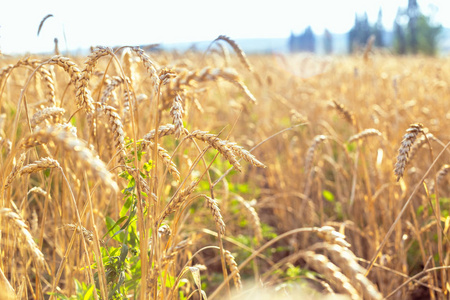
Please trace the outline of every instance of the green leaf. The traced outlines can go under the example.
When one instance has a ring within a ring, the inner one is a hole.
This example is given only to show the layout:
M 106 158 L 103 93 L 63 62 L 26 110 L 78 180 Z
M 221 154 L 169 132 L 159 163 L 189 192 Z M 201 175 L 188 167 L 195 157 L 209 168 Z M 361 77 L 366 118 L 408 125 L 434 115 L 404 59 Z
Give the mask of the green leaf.
M 323 196 L 326 200 L 330 202 L 334 202 L 335 198 L 333 193 L 327 190 L 323 190 L 323 193 L 322 191 Z
M 95 285 L 90 285 L 89 289 L 88 289 L 84 295 L 83 300 L 88 300 L 92 298 L 93 298 L 94 286 Z

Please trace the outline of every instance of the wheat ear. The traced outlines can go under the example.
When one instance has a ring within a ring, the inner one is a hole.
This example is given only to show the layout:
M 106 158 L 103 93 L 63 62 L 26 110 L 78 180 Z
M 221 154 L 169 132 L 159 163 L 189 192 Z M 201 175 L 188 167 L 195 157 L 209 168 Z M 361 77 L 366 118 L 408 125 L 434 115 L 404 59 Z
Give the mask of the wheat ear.
M 170 174 L 173 176 L 176 181 L 180 181 L 180 173 L 177 169 L 176 165 L 173 162 L 167 150 L 166 150 L 162 147 L 158 145 L 157 149 L 158 153 L 158 155 L 162 160 L 166 166 L 169 170 Z M 142 145 L 143 145 L 143 150 L 147 147 L 152 148 L 150 149 L 154 150 L 154 142 L 145 140 Z
M 444 178 L 450 171 L 450 165 L 446 164 L 440 168 L 440 169 L 437 174 L 436 181 L 436 185 L 437 187 Z M 435 191 L 435 185 L 434 185 L 430 187 L 431 192 L 434 193 Z
M 44 256 L 35 242 L 28 229 L 28 227 L 22 217 L 17 214 L 10 209 L 6 208 L 0 208 L 0 215 L 9 220 L 18 231 L 21 237 L 25 240 L 25 244 L 33 259 L 38 266 L 43 267 L 45 262 Z
M 235 143 L 230 142 L 226 144 L 234 153 L 234 154 L 248 162 L 254 166 L 262 168 L 268 167 L 261 162 L 253 155 L 248 151 L 246 150 L 241 146 L 239 146 Z
M 240 290 L 242 289 L 242 285 L 241 278 L 239 271 L 238 266 L 233 255 L 232 255 L 230 251 L 224 249 L 225 259 L 230 269 L 231 273 L 236 272 L 233 277 L 234 283 L 237 289 Z
M 148 55 L 143 50 L 138 47 L 134 47 L 130 49 L 141 58 L 141 60 L 148 73 L 153 81 L 154 86 L 154 90 L 155 92 L 159 90 L 159 80 L 155 66 L 155 65 Z
M 411 147 L 414 143 L 416 139 L 418 134 L 422 132 L 423 134 L 423 125 L 419 123 L 417 124 L 411 124 L 403 138 L 401 145 L 398 151 L 399 153 L 397 157 L 397 163 L 396 161 L 394 172 L 397 177 L 398 182 L 403 175 L 408 161 L 408 155 Z
M 50 168 L 60 168 L 60 164 L 54 159 L 48 157 L 46 158 L 42 158 L 21 168 L 19 172 L 20 176 L 22 176 L 25 174 L 29 174 L 34 173 Z
M 79 234 L 83 236 L 83 237 L 88 243 L 92 243 L 94 239 L 94 236 L 92 231 L 86 229 L 85 227 L 81 226 L 81 230 L 79 225 L 68 223 L 70 224 L 65 224 L 61 227 L 64 228 L 66 230 L 71 231 L 75 231 Z
M 182 105 L 182 101 L 181 97 L 177 94 L 173 101 L 173 103 L 170 111 L 170 115 L 171 115 L 173 119 L 173 123 L 175 127 L 175 132 L 174 134 L 177 139 L 179 139 L 181 135 L 184 131 L 182 116 L 184 112 Z
M 342 104 L 334 100 L 332 100 L 333 106 L 341 115 L 344 119 L 352 125 L 355 125 L 355 118 L 353 114 Z
M 308 174 L 311 168 L 314 157 L 315 152 L 317 147 L 324 141 L 327 139 L 328 139 L 328 137 L 324 135 L 319 135 L 314 137 L 314 141 L 307 151 L 307 155 L 305 161 L 305 173 Z
M 378 136 L 378 137 L 382 136 L 381 132 L 380 131 L 376 129 L 370 128 L 371 129 L 366 129 L 354 135 L 349 138 L 348 143 L 356 142 L 356 141 L 369 137 L 374 136 Z
M 215 221 L 216 225 L 219 230 L 221 235 L 225 235 L 225 232 L 226 226 L 223 220 L 220 209 L 216 200 L 211 198 L 207 196 L 203 196 L 206 200 L 207 205 L 210 209 Z
M 254 103 L 256 102 L 256 99 L 241 80 L 238 74 L 234 69 L 230 68 L 217 68 L 205 67 L 204 69 L 197 71 L 192 71 L 180 74 L 174 79 L 172 81 L 175 85 L 177 89 L 181 89 L 183 85 L 184 86 L 192 86 L 192 81 L 199 82 L 211 81 L 215 81 L 221 78 L 234 84 L 241 89 L 244 93 L 247 99 Z
M 3 191 L 7 189 L 13 181 L 18 174 L 19 174 L 19 170 L 23 167 L 24 162 L 26 158 L 26 153 L 22 153 L 9 174 L 8 175 L 5 181 L 5 183 L 3 187 Z
M 229 37 L 224 35 L 221 35 L 212 42 L 222 40 L 228 43 L 233 49 L 238 56 L 242 63 L 246 68 L 248 71 L 253 73 L 253 69 L 248 60 L 244 52 L 240 47 L 234 40 Z
M 30 122 L 31 127 L 33 128 L 48 119 L 62 116 L 65 112 L 66 111 L 62 108 L 56 107 L 47 107 L 37 112 L 31 117 Z
M 105 163 L 95 156 L 90 149 L 88 149 L 85 143 L 78 139 L 73 137 L 71 133 L 65 130 L 58 129 L 52 126 L 48 126 L 48 127 L 31 134 L 24 138 L 21 144 L 21 148 L 26 149 L 42 144 L 52 142 L 60 146 L 66 151 L 74 153 L 75 155 L 84 167 L 91 169 L 92 173 L 106 185 L 115 191 L 119 190 L 117 184 L 113 179 L 113 175 L 106 169 Z
M 108 106 L 102 106 L 101 111 L 107 116 L 108 122 L 111 127 L 111 131 L 113 132 L 113 137 L 116 149 L 119 151 L 120 156 L 119 160 L 121 164 L 125 164 L 125 159 L 126 155 L 125 150 L 125 134 L 123 129 L 123 125 L 120 117 L 116 112 L 115 108 Z
M 263 241 L 263 237 L 261 225 L 259 216 L 253 206 L 251 206 L 249 202 L 244 200 L 241 196 L 236 196 L 236 198 L 244 207 L 247 212 L 248 217 L 250 218 L 250 222 L 252 225 L 255 235 L 257 242 Z
M 350 295 L 352 300 L 361 300 L 359 294 L 355 288 L 350 281 L 348 277 L 341 272 L 340 268 L 333 263 L 325 256 L 321 254 L 317 254 L 312 251 L 306 251 L 302 256 L 309 265 L 316 271 L 324 276 L 328 280 L 329 280 L 338 291 Z
M 197 181 L 193 181 L 189 186 L 175 194 L 171 199 L 165 208 L 162 212 L 159 219 L 160 221 L 164 220 L 167 216 L 174 212 L 186 201 L 190 194 L 194 191 L 196 187 L 198 182 Z
M 158 137 L 160 138 L 164 136 L 170 135 L 175 133 L 176 129 L 174 125 L 172 124 L 165 124 L 167 125 L 163 125 L 158 128 Z M 153 129 L 147 134 L 142 138 L 145 140 L 150 141 L 154 139 L 155 137 L 155 130 Z
M 217 150 L 233 165 L 235 169 L 241 172 L 241 166 L 237 160 L 233 150 L 229 147 L 227 142 L 219 138 L 215 135 L 209 133 L 205 131 L 196 130 L 191 133 L 190 136 L 207 143 L 208 144 Z

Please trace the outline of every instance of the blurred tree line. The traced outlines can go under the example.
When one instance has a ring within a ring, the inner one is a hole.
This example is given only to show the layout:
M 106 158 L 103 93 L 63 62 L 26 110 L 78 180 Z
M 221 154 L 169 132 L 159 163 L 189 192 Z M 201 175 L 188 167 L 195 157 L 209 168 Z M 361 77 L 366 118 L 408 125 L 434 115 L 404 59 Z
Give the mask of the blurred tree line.
M 388 41 L 385 39 L 387 35 L 382 22 L 382 9 L 379 10 L 377 20 L 375 24 L 370 24 L 366 13 L 361 16 L 356 15 L 354 25 L 348 34 L 348 52 L 352 53 L 364 47 L 372 36 L 374 37 L 374 47 L 383 48 L 391 48 L 394 53 L 402 55 L 405 54 L 418 54 L 433 55 L 437 54 L 438 49 L 439 35 L 442 30 L 442 26 L 438 24 L 433 23 L 432 18 L 423 14 L 420 9 L 416 0 L 408 0 L 408 4 L 407 8 L 398 8 L 397 15 L 393 27 L 393 39 Z M 316 52 L 316 36 L 309 25 L 302 34 L 294 35 L 292 32 L 289 38 L 289 48 L 291 52 Z M 331 33 L 327 30 L 324 31 L 322 44 L 325 54 L 331 54 L 333 51 L 333 38 Z

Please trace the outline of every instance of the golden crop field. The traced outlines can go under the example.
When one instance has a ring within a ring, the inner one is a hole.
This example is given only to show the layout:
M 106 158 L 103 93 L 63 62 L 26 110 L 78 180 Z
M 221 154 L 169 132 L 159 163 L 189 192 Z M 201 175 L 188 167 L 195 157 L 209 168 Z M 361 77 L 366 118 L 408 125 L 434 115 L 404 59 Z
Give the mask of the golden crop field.
M 447 58 L 397 57 L 382 53 L 323 58 L 305 55 L 245 55 L 233 40 L 220 36 L 206 52 L 192 50 L 182 53 L 145 50 L 135 47 L 113 49 L 97 47 L 87 57 L 56 56 L 0 57 L 1 208 L 0 213 L 0 299 L 443 299 L 447 299 L 450 288 L 450 215 L 449 161 L 450 93 L 450 62 Z

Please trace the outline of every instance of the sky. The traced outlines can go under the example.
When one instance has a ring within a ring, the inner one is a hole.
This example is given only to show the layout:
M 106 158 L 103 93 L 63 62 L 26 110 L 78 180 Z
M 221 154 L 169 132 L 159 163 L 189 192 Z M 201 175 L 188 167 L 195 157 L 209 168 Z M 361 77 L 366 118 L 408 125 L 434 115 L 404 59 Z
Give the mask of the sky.
M 164 44 L 182 42 L 211 41 L 220 35 L 227 35 L 233 39 L 252 38 L 286 38 L 292 33 L 300 33 L 310 24 L 315 34 L 322 34 L 325 28 L 334 33 L 348 32 L 354 24 L 355 13 L 361 14 L 367 12 L 370 23 L 376 21 L 381 6 L 383 14 L 383 21 L 385 29 L 391 29 L 399 6 L 406 7 L 409 0 L 382 0 L 378 1 L 366 0 L 280 0 L 276 1 L 234 0 L 223 1 L 209 0 L 120 0 L 89 0 L 0 0 L 0 52 L 9 54 L 52 52 L 54 48 L 54 38 L 58 38 L 61 51 L 83 49 L 98 45 L 105 46 L 140 45 L 158 43 Z M 418 0 L 421 10 L 427 14 L 433 13 L 434 19 L 446 27 L 450 27 L 450 0 Z M 37 33 L 40 22 L 48 14 L 54 15 L 45 21 L 38 37 Z

